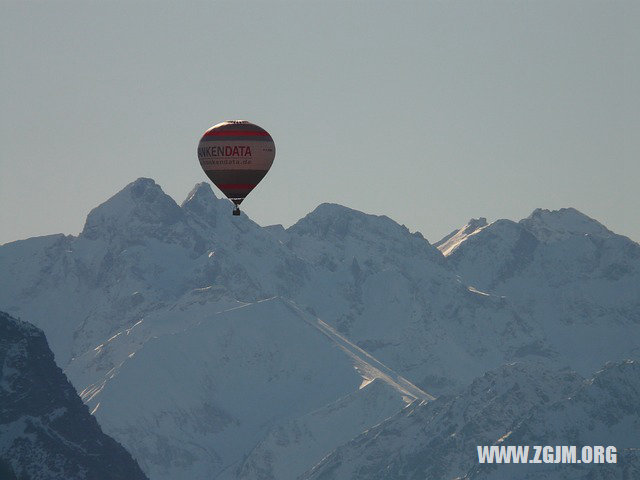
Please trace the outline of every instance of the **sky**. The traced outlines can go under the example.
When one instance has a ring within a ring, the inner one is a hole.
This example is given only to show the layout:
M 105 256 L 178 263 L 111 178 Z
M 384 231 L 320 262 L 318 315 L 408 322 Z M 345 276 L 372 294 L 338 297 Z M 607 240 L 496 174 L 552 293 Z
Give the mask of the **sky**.
M 243 203 L 242 210 L 261 225 L 291 225 L 324 202 L 337 203 L 369 213 L 388 216 L 433 242 L 476 217 L 522 219 L 538 208 L 575 207 L 615 231 L 640 242 L 640 2 L 574 1 L 248 1 L 201 2 L 125 1 L 0 1 L 0 114 L 0 243 L 51 233 L 78 234 L 88 212 L 138 177 L 151 177 L 180 204 L 195 184 L 207 180 L 195 155 L 199 139 L 210 126 L 229 119 L 246 119 L 270 131 L 278 151 L 271 171 Z

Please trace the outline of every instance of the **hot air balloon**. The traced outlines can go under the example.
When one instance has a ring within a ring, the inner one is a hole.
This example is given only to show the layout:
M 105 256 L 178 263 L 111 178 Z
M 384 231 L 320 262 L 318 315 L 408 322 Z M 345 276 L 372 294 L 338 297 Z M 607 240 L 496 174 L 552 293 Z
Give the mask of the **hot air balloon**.
M 239 206 L 246 197 L 264 177 L 272 165 L 275 155 L 275 144 L 268 132 L 260 127 L 247 121 L 235 120 L 223 122 L 213 126 L 205 132 L 198 145 L 198 157 L 202 168 L 208 177 L 235 205 L 232 215 L 240 215 Z

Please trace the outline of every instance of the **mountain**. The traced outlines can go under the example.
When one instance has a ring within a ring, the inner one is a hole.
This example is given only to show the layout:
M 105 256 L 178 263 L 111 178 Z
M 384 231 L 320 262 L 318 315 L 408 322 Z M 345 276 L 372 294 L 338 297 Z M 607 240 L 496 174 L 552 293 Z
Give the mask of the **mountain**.
M 436 245 L 387 217 L 366 214 L 339 205 L 323 204 L 291 227 L 261 227 L 244 215 L 231 217 L 229 201 L 217 199 L 208 185 L 199 183 L 179 206 L 153 180 L 140 178 L 91 211 L 79 236 L 52 235 L 0 245 L 0 308 L 35 322 L 45 333 L 58 362 L 106 432 L 126 446 L 151 478 L 295 478 L 341 445 L 391 416 L 435 397 L 455 395 L 479 377 L 508 363 L 536 362 L 548 369 L 567 365 L 585 377 L 606 362 L 636 357 L 640 344 L 638 305 L 640 294 L 638 244 L 613 233 L 577 211 L 536 212 L 528 222 L 474 220 Z M 292 456 L 298 460 L 288 471 L 285 466 Z
M 106 432 L 123 442 L 135 455 L 151 478 L 211 478 L 234 465 L 274 428 L 319 409 L 355 392 L 373 406 L 357 426 L 341 425 L 346 433 L 332 432 L 332 439 L 350 438 L 369 426 L 382 420 L 415 399 L 428 400 L 430 396 L 376 362 L 325 324 L 305 313 L 289 302 L 277 297 L 213 313 L 205 293 L 203 297 L 177 304 L 172 311 L 149 316 L 133 328 L 116 335 L 98 347 L 99 354 L 89 353 L 69 368 L 72 374 L 82 365 L 109 359 L 109 365 L 117 364 L 80 393 Z M 315 464 L 336 445 L 330 439 L 303 457 Z M 377 380 L 385 385 L 385 395 L 381 396 L 376 388 L 365 388 L 363 383 Z M 275 476 L 284 479 L 294 476 Z
M 91 479 L 120 479 L 133 480 L 146 478 L 136 463 L 122 446 L 104 434 L 60 369 L 55 364 L 42 331 L 27 323 L 0 312 L 0 364 L 2 368 L 0 379 L 0 465 L 4 466 L 3 478 L 26 478 L 54 480 Z
M 452 232 L 434 244 L 446 257 L 459 246 L 468 237 L 477 233 L 487 226 L 486 218 L 482 217 L 478 219 L 471 219 L 466 225 L 459 229 Z
M 254 301 L 288 291 L 302 273 L 292 257 L 267 233 L 243 215 L 234 222 L 217 212 L 227 203 L 216 199 L 208 185 L 199 184 L 180 207 L 150 179 L 139 179 L 90 212 L 83 230 L 78 237 L 56 235 L 3 245 L 0 261 L 2 268 L 2 303 L 10 311 L 28 318 L 57 319 L 55 328 L 42 324 L 57 359 L 66 366 L 72 358 L 94 347 L 123 327 L 132 325 L 148 312 L 165 307 L 195 289 L 211 285 L 214 281 L 236 301 Z
M 220 478 L 244 480 L 297 478 L 311 466 L 317 464 L 337 446 L 347 442 L 372 426 L 383 421 L 400 410 L 406 405 L 398 395 L 396 390 L 380 379 L 375 379 L 360 388 L 319 409 L 291 420 L 270 430 L 236 469 L 232 469 Z
M 450 265 L 467 283 L 478 289 L 506 299 L 521 315 L 531 317 L 540 328 L 541 336 L 525 348 L 532 354 L 548 358 L 562 365 L 571 365 L 585 376 L 607 361 L 639 356 L 640 350 L 637 340 L 640 336 L 640 245 L 623 236 L 614 234 L 599 223 L 574 209 L 570 208 L 557 211 L 537 210 L 529 217 L 519 222 L 500 220 L 478 230 L 463 239 L 447 256 Z
M 530 343 L 537 330 L 504 299 L 467 287 L 449 267 L 444 256 L 419 233 L 410 233 L 408 229 L 383 216 L 368 215 L 337 205 L 324 204 L 288 229 L 284 245 L 309 264 L 313 274 L 300 288 L 296 300 L 366 350 L 425 390 L 437 395 L 465 384 L 488 369 L 497 366 L 513 357 L 513 352 Z
M 515 480 L 529 478 L 575 480 L 583 478 L 616 479 L 640 478 L 640 403 L 640 361 L 627 360 L 623 362 L 607 364 L 573 393 L 545 407 L 535 407 L 529 416 L 513 429 L 503 443 L 507 445 L 554 445 L 561 443 L 580 446 L 591 445 L 616 446 L 618 463 L 597 465 L 549 465 L 528 465 L 523 469 L 510 464 L 499 467 L 486 465 L 473 467 L 469 475 L 469 479 L 498 479 L 507 477 Z
M 549 370 L 540 364 L 510 364 L 485 374 L 457 395 L 438 398 L 433 402 L 411 406 L 335 450 L 301 478 L 306 479 L 398 479 L 514 479 L 536 478 L 551 479 L 604 478 L 635 478 L 640 469 L 637 447 L 640 443 L 640 413 L 637 400 L 640 392 L 639 362 L 627 361 L 608 365 L 588 380 L 583 380 L 576 372 L 569 370 Z M 594 445 L 613 445 L 618 447 L 619 464 L 599 465 L 553 465 L 478 464 L 478 445 Z

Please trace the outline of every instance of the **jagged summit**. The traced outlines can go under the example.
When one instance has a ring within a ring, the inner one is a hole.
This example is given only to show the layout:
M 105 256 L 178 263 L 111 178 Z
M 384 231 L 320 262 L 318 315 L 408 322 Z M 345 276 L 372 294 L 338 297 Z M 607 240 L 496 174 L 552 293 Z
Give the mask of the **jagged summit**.
M 614 234 L 597 221 L 582 213 L 576 209 L 571 207 L 558 210 L 537 209 L 528 217 L 518 222 L 536 236 L 539 240 L 546 241 L 551 241 L 564 239 L 576 235 L 595 235 L 608 237 Z
M 388 217 L 369 214 L 336 204 L 324 203 L 286 230 L 289 237 L 288 246 L 303 258 L 326 263 L 346 261 L 350 264 L 353 258 L 379 266 L 403 263 L 415 263 L 416 258 L 427 259 L 430 264 L 438 264 L 444 261 L 441 253 L 426 240 L 419 232 L 411 233 L 407 227 L 399 224 Z M 369 253 L 363 256 L 364 251 Z
M 209 183 L 205 182 L 197 183 L 189 193 L 181 205 L 182 208 L 184 208 L 191 204 L 196 203 L 208 202 L 209 201 L 218 200 Z
M 304 235 L 311 235 L 323 238 L 329 236 L 335 236 L 342 238 L 356 225 L 379 218 L 372 215 L 370 216 L 358 211 L 337 204 L 327 203 L 323 203 L 293 225 L 287 230 L 293 233 Z
M 534 236 L 541 226 L 555 231 L 597 231 L 590 219 L 573 210 L 535 212 L 528 221 L 473 219 L 454 233 L 466 239 L 447 257 L 417 234 L 386 217 L 366 214 L 340 205 L 323 204 L 286 231 L 282 226 L 260 227 L 245 215 L 234 217 L 227 199 L 217 199 L 207 183 L 196 185 L 180 207 L 150 179 L 139 179 L 91 212 L 82 237 L 49 236 L 0 246 L 0 306 L 14 315 L 38 321 L 58 359 L 107 432 L 129 447 L 153 479 L 218 478 L 287 480 L 312 467 L 337 448 L 368 428 L 374 436 L 361 437 L 379 450 L 366 452 L 374 465 L 360 478 L 371 478 L 371 472 L 385 472 L 389 461 L 398 461 L 394 473 L 407 472 L 405 458 L 419 459 L 418 478 L 452 478 L 466 473 L 466 467 L 450 473 L 428 469 L 455 463 L 464 450 L 473 464 L 479 420 L 494 433 L 483 440 L 492 443 L 506 434 L 543 396 L 562 392 L 562 384 L 575 382 L 570 373 L 545 378 L 538 368 L 513 365 L 500 371 L 503 362 L 535 362 L 545 365 L 568 365 L 584 376 L 607 361 L 637 356 L 640 343 L 640 246 L 623 237 L 572 234 L 567 240 L 548 242 Z M 456 395 L 460 388 L 488 370 L 497 370 L 476 382 L 468 395 L 399 411 L 397 420 L 376 437 L 374 426 L 407 403 L 399 377 L 435 395 Z M 369 463 L 357 445 L 349 444 L 343 465 Z M 385 376 L 402 388 L 399 395 L 374 380 Z M 467 449 L 457 442 L 468 431 Z M 557 435 L 549 441 L 566 441 L 570 437 Z M 347 472 L 334 478 L 359 478 Z M 638 399 L 636 390 L 625 398 Z M 373 413 L 361 416 L 361 407 Z
M 149 226 L 166 227 L 179 221 L 183 216 L 183 212 L 173 199 L 165 193 L 151 178 L 139 178 L 90 212 L 85 223 L 81 236 L 91 239 L 103 238 L 108 241 L 126 229 L 133 233 L 140 230 L 145 231 Z
M 445 256 L 449 255 L 451 253 L 468 237 L 479 232 L 480 230 L 488 225 L 486 218 L 482 217 L 476 219 L 470 219 L 465 226 L 452 232 L 439 241 L 434 244 Z
M 209 184 L 204 181 L 195 185 L 181 205 L 183 210 L 192 214 L 212 226 L 217 225 L 218 209 L 222 203 L 227 204 L 230 208 L 230 203 L 218 199 Z
M 572 207 L 556 210 L 536 209 L 528 217 L 517 222 L 503 219 L 487 224 L 486 218 L 472 219 L 464 226 L 458 230 L 452 232 L 434 244 L 445 256 L 451 255 L 464 243 L 479 233 L 484 231 L 482 238 L 510 240 L 516 240 L 524 234 L 535 237 L 538 242 L 555 242 L 577 236 L 590 235 L 602 237 L 611 237 L 616 235 L 600 223 Z
M 477 219 L 470 219 L 467 225 L 472 231 L 487 225 L 487 221 L 485 217 L 481 217 Z
M 274 224 L 276 225 L 271 225 L 263 227 L 265 231 L 269 233 L 280 242 L 287 242 L 287 234 L 286 230 L 283 225 L 279 224 Z
M 419 232 L 411 234 L 407 227 L 399 224 L 387 216 L 369 214 L 337 204 L 329 203 L 323 203 L 303 218 L 287 229 L 287 232 L 302 235 L 309 235 L 321 238 L 336 238 L 341 239 L 349 235 L 357 236 L 364 231 L 385 236 L 405 237 L 409 235 L 429 244 Z

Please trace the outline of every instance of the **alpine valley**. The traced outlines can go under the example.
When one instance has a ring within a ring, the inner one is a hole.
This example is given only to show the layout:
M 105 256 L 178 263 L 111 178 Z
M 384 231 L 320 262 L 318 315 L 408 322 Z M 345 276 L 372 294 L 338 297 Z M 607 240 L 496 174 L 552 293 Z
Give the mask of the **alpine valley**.
M 152 180 L 140 178 L 91 211 L 79 236 L 51 235 L 0 245 L 0 310 L 23 320 L 12 327 L 33 338 L 41 328 L 56 360 L 109 440 L 102 439 L 120 458 L 131 458 L 116 445 L 121 443 L 151 480 L 212 479 L 362 479 L 637 478 L 640 470 L 640 245 L 570 207 L 556 211 L 538 210 L 522 221 L 474 219 L 435 244 L 384 216 L 369 215 L 335 204 L 323 204 L 291 227 L 257 225 L 244 214 L 232 217 L 229 201 L 217 199 L 208 184 L 197 184 L 180 206 Z M 477 445 L 616 445 L 619 463 L 606 465 L 479 465 Z M 45 418 L 14 406 L 11 421 L 47 425 L 57 410 L 41 409 Z M 18 388 L 9 382 L 27 362 L 4 361 L 0 397 Z M 86 478 L 52 469 L 33 479 Z M 16 466 L 15 459 L 0 449 L 0 465 Z M 15 442 L 33 434 L 12 430 Z M 0 446 L 8 435 L 0 424 Z

